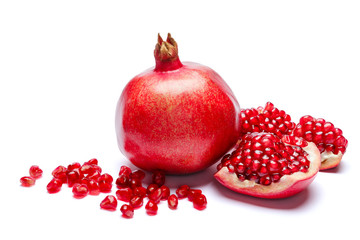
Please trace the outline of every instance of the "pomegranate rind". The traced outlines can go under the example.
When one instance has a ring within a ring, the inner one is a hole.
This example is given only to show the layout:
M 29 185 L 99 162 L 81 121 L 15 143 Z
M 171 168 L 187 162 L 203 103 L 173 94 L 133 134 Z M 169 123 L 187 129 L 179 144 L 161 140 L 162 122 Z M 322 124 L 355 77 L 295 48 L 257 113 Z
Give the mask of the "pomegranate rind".
M 314 179 L 320 168 L 321 160 L 320 152 L 314 143 L 308 142 L 308 146 L 302 148 L 309 154 L 308 159 L 310 162 L 308 172 L 305 173 L 301 172 L 297 172 L 290 175 L 286 175 L 282 176 L 280 180 L 267 186 L 255 183 L 256 182 L 250 180 L 240 181 L 235 173 L 230 173 L 227 167 L 222 167 L 214 176 L 216 180 L 224 186 L 236 192 L 256 197 L 263 198 L 273 199 L 290 197 L 302 191 L 307 188 Z
M 338 154 L 334 154 L 334 153 L 329 151 L 325 151 L 321 153 L 321 163 L 320 170 L 325 170 L 329 169 L 334 168 L 339 165 L 343 156 L 343 153 L 339 152 Z

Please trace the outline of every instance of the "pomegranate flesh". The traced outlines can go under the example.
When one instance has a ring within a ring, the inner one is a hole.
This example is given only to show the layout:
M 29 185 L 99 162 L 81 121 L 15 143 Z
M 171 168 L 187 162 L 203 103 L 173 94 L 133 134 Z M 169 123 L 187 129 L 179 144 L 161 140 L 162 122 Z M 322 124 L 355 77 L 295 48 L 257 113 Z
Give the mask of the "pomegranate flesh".
M 117 104 L 115 121 L 118 146 L 122 153 L 136 166 L 149 171 L 160 170 L 168 174 L 186 174 L 199 171 L 213 164 L 225 153 L 234 146 L 240 134 L 238 121 L 240 109 L 239 105 L 232 91 L 222 78 L 213 70 L 208 67 L 193 62 L 180 62 L 178 54 L 178 45 L 169 33 L 165 42 L 159 35 L 154 53 L 156 66 L 136 76 L 127 84 L 122 93 Z
M 344 137 L 341 129 L 335 127 L 332 123 L 328 122 L 321 118 L 314 118 L 311 116 L 307 115 L 302 117 L 297 125 L 293 131 L 293 134 L 296 136 L 301 137 L 310 142 L 314 142 L 319 149 L 321 156 L 321 165 L 320 170 L 324 170 L 336 167 L 340 162 L 344 153 L 345 153 L 348 144 L 348 140 Z
M 218 166 L 218 170 L 215 174 L 215 178 L 226 187 L 240 193 L 263 198 L 282 198 L 291 196 L 305 189 L 313 180 L 319 170 L 320 164 L 320 152 L 314 143 L 308 143 L 304 140 L 288 136 L 281 138 L 272 133 L 266 133 L 249 133 L 244 135 L 240 140 L 236 149 L 230 154 L 225 155 Z M 298 145 L 291 145 L 296 143 Z

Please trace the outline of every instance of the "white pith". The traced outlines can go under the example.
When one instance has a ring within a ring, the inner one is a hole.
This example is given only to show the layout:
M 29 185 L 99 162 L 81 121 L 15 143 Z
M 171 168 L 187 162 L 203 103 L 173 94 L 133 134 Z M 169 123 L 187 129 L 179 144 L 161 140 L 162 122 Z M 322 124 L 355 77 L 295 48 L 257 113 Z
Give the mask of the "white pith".
M 337 153 L 339 154 L 334 154 L 333 152 L 327 151 L 323 151 L 325 152 L 321 153 L 321 165 L 320 170 L 323 170 L 335 167 L 339 164 L 341 160 L 343 155 L 342 152 Z
M 307 157 L 310 162 L 308 172 L 305 173 L 301 172 L 297 172 L 290 175 L 286 175 L 282 176 L 278 182 L 271 184 L 267 186 L 260 184 L 258 184 L 253 181 L 248 180 L 240 181 L 235 173 L 230 173 L 227 167 L 222 168 L 215 174 L 215 178 L 222 184 L 227 187 L 237 192 L 255 196 L 270 197 L 275 196 L 292 188 L 293 185 L 298 184 L 303 181 L 305 183 L 309 178 L 310 182 L 305 184 L 307 185 L 311 182 L 313 177 L 319 171 L 320 165 L 320 153 L 318 149 L 314 143 L 309 142 L 307 147 L 302 148 L 309 154 Z

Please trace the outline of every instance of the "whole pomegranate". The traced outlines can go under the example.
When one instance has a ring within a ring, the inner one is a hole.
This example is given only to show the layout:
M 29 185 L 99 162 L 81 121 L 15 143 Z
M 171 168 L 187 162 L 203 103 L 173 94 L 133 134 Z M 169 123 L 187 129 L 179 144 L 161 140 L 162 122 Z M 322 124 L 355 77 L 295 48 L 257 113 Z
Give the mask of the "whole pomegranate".
M 240 134 L 239 125 L 239 117 L 240 107 L 233 93 L 221 77 L 213 70 L 208 67 L 192 62 L 180 62 L 178 54 L 178 45 L 169 33 L 165 42 L 158 34 L 158 42 L 155 47 L 154 53 L 156 66 L 134 77 L 125 87 L 119 99 L 116 110 L 116 130 L 118 145 L 122 153 L 136 166 L 149 171 L 160 170 L 172 174 L 186 174 L 199 171 L 213 164 L 225 153 L 234 146 Z

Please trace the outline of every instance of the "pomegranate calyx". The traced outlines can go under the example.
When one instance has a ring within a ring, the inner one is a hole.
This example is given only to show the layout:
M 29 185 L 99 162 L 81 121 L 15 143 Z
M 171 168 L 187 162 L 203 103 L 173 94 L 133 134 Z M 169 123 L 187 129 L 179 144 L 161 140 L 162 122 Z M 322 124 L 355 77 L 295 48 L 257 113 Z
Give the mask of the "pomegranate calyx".
M 178 47 L 176 41 L 172 38 L 170 33 L 169 32 L 166 41 L 164 41 L 161 37 L 159 33 L 158 36 L 158 42 L 155 47 L 154 54 L 156 63 L 155 70 L 156 71 L 170 71 L 175 70 L 183 66 L 179 59 L 178 54 Z

